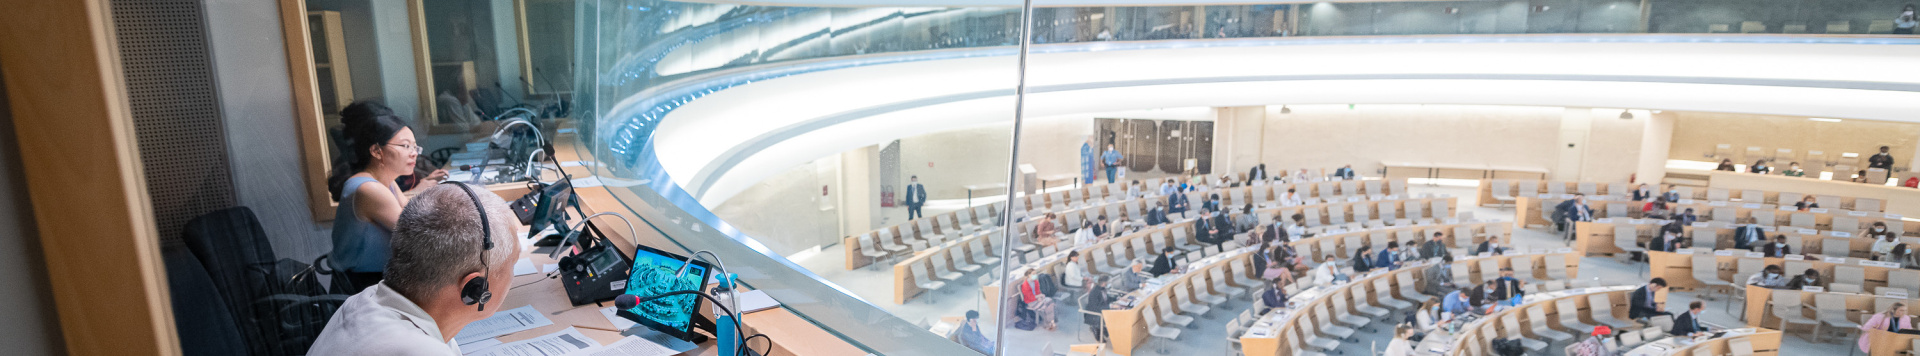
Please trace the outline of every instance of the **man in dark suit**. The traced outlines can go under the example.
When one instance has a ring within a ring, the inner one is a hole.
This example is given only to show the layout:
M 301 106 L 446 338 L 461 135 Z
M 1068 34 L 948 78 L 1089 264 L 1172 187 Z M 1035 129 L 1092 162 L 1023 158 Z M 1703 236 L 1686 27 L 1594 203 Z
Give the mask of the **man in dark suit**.
M 1150 226 L 1156 226 L 1168 223 L 1167 213 L 1163 203 L 1159 201 L 1155 201 L 1155 206 L 1146 213 L 1145 223 Z
M 1555 209 L 1555 214 L 1558 218 L 1562 230 L 1568 232 L 1564 237 L 1569 239 L 1576 235 L 1574 229 L 1576 222 L 1591 221 L 1592 217 L 1591 207 L 1586 205 L 1584 194 L 1575 194 L 1574 198 L 1561 202 Z
M 1787 242 L 1785 235 L 1776 235 L 1772 243 L 1766 244 L 1762 249 L 1765 257 L 1772 258 L 1782 258 L 1787 254 L 1792 254 L 1792 248 Z
M 1196 233 L 1195 238 L 1201 242 L 1211 244 L 1214 237 L 1222 231 L 1230 228 L 1214 218 L 1213 212 L 1203 208 L 1200 212 L 1200 218 L 1195 221 L 1194 226 Z
M 1251 181 L 1261 181 L 1269 179 L 1266 174 L 1266 167 L 1264 163 L 1255 166 L 1250 170 L 1247 177 Z
M 1655 193 L 1645 183 L 1641 183 L 1632 193 L 1632 201 L 1639 202 L 1654 198 Z
M 1668 286 L 1664 278 L 1652 278 L 1648 284 L 1635 290 L 1631 296 L 1631 302 L 1629 312 L 1629 319 L 1641 319 L 1661 315 L 1671 315 L 1671 313 L 1664 311 L 1664 307 L 1656 300 L 1656 293 Z
M 1704 304 L 1700 301 L 1694 301 L 1690 303 L 1688 311 L 1679 315 L 1674 317 L 1672 327 L 1668 333 L 1673 336 L 1686 336 L 1691 337 L 1710 330 L 1709 328 L 1699 322 L 1700 316 L 1704 309 Z
M 1183 219 L 1186 218 L 1186 213 L 1190 208 L 1190 202 L 1188 201 L 1187 194 L 1177 192 L 1168 196 L 1168 204 L 1169 208 L 1167 210 L 1169 214 L 1179 214 Z
M 1494 280 L 1495 284 L 1495 288 L 1492 292 L 1493 297 L 1499 302 L 1503 303 L 1508 306 L 1518 306 L 1518 301 L 1513 300 L 1517 297 L 1524 296 L 1523 285 L 1525 283 L 1514 277 L 1515 271 L 1510 267 L 1500 269 L 1500 277 Z
M 1237 231 L 1233 225 L 1229 221 L 1227 213 L 1222 212 L 1212 215 L 1213 224 L 1217 229 L 1211 239 L 1207 242 L 1211 244 L 1218 245 L 1232 240 Z
M 1495 239 L 1489 238 L 1478 245 L 1476 249 L 1473 252 L 1474 254 L 1489 253 L 1496 255 L 1503 253 L 1505 249 L 1499 246 Z
M 1151 268 L 1147 272 L 1156 277 L 1163 275 L 1172 271 L 1177 267 L 1172 258 L 1172 254 L 1176 249 L 1169 247 L 1162 250 L 1160 254 L 1155 259 Z
M 1379 268 L 1384 268 L 1388 270 L 1393 270 L 1398 268 L 1399 264 L 1399 241 L 1393 241 L 1388 243 L 1385 249 L 1377 254 L 1377 259 L 1373 266 Z
M 926 194 L 923 185 L 917 182 L 917 175 L 910 177 L 910 183 L 907 185 L 905 193 L 905 203 L 909 214 L 908 219 L 910 220 L 922 217 L 921 209 L 926 201 Z
M 1668 185 L 1666 192 L 1661 197 L 1664 201 L 1669 202 L 1677 203 L 1681 197 L 1674 186 Z
M 1207 211 L 1212 211 L 1216 212 L 1221 210 L 1222 204 L 1220 196 L 1217 194 L 1210 194 L 1207 201 L 1203 202 L 1201 209 Z
M 1435 258 L 1442 258 L 1444 262 L 1453 262 L 1453 257 L 1450 250 L 1446 246 L 1443 233 L 1436 231 L 1431 239 L 1425 242 L 1421 247 L 1421 256 L 1428 259 Z
M 1757 223 L 1749 223 L 1734 229 L 1734 242 L 1735 248 L 1743 250 L 1749 250 L 1761 243 L 1764 243 L 1766 237 L 1764 232 Z
M 1467 293 L 1470 299 L 1470 303 L 1475 311 L 1484 311 L 1486 306 L 1490 305 L 1498 301 L 1493 297 L 1493 292 L 1496 288 L 1496 284 L 1494 280 L 1489 280 L 1474 287 Z
M 1351 180 L 1355 179 L 1355 173 L 1350 164 L 1343 167 L 1335 170 L 1334 176 L 1340 179 L 1345 180 Z
M 1105 214 L 1098 215 L 1096 222 L 1091 228 L 1094 235 L 1100 240 L 1104 240 L 1113 237 L 1109 235 L 1110 231 L 1108 218 Z

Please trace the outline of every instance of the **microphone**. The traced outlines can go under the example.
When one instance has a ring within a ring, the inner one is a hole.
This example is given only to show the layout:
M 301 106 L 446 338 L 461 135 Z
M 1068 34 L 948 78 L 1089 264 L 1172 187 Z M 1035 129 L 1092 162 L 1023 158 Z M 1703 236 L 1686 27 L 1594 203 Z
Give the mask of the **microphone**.
M 624 310 L 636 307 L 639 303 L 641 298 L 637 295 L 625 294 L 621 294 L 615 298 L 614 303 L 618 310 Z

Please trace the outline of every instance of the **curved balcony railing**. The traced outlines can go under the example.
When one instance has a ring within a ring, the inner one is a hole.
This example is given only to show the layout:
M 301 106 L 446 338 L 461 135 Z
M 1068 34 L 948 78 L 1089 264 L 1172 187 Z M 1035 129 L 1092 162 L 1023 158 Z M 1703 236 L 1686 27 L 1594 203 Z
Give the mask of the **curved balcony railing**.
M 602 163 L 596 174 L 617 181 L 623 203 L 685 250 L 712 250 L 743 271 L 743 283 L 770 293 L 790 310 L 861 348 L 884 355 L 965 355 L 971 352 L 898 317 L 783 257 L 721 220 L 673 180 L 655 159 L 654 130 L 669 113 L 708 94 L 745 84 L 807 72 L 898 62 L 1015 54 L 1022 13 L 1016 8 L 823 8 L 754 6 L 645 0 L 585 0 L 577 3 L 576 35 L 575 113 L 582 139 Z M 1673 0 L 1538 0 L 1496 1 L 1329 2 L 1256 5 L 1134 7 L 1044 7 L 1033 10 L 1035 52 L 1096 51 L 1188 46 L 1201 39 L 1238 39 L 1201 45 L 1271 45 L 1275 42 L 1248 38 L 1323 37 L 1327 41 L 1404 41 L 1408 38 L 1336 38 L 1340 36 L 1414 36 L 1421 41 L 1482 41 L 1492 34 L 1771 34 L 1734 40 L 1791 41 L 1797 36 L 1896 36 L 1911 32 L 1911 20 L 1899 16 L 1905 1 Z M 1612 38 L 1621 41 L 1687 41 L 1689 36 L 1653 35 Z

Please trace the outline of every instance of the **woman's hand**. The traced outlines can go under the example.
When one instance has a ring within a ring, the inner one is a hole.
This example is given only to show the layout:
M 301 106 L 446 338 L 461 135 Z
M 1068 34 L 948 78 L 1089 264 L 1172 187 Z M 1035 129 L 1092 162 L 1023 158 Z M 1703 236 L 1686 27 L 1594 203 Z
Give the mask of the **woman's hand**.
M 441 181 L 445 181 L 448 177 L 448 171 L 444 169 L 436 169 L 425 176 L 424 181 L 433 181 L 437 183 Z

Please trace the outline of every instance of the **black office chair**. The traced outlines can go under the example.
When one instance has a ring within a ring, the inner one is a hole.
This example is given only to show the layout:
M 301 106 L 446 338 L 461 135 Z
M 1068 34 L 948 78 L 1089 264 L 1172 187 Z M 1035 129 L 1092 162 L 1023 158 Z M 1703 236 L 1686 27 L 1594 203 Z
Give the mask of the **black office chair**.
M 184 245 L 176 242 L 162 245 L 163 260 L 167 271 L 175 322 L 183 354 L 213 356 L 248 355 L 248 348 L 227 307 L 226 301 L 218 291 L 206 270 Z
M 210 213 L 190 220 L 183 230 L 183 244 L 205 270 L 205 274 L 226 305 L 233 325 L 238 329 L 251 355 L 303 355 L 331 316 L 346 299 L 347 295 L 331 294 L 308 272 L 309 265 L 294 260 L 277 258 L 263 230 L 251 210 L 245 207 L 235 207 Z

